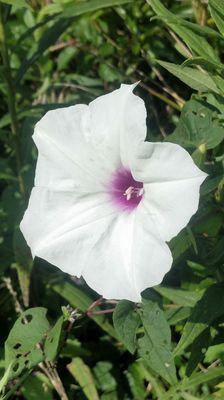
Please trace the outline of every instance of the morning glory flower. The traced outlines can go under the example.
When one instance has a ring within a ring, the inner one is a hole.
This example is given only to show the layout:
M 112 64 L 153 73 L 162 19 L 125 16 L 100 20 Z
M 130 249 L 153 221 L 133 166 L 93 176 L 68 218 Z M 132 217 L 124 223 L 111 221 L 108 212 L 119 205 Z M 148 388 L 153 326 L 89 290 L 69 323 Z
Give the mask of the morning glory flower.
M 143 100 L 133 94 L 134 85 L 122 85 L 119 89 L 96 99 L 88 105 L 80 104 L 48 112 L 36 125 L 33 138 L 38 150 L 38 156 L 34 187 L 31 194 L 28 207 L 21 223 L 21 229 L 33 255 L 41 257 L 67 273 L 78 277 L 83 276 L 89 286 L 104 297 L 110 299 L 126 299 L 137 302 L 141 300 L 141 292 L 146 288 L 159 284 L 172 265 L 172 255 L 166 242 L 176 235 L 187 223 L 198 207 L 200 185 L 207 176 L 194 163 L 188 152 L 178 145 L 170 143 L 155 143 L 145 142 L 146 132 L 146 111 Z

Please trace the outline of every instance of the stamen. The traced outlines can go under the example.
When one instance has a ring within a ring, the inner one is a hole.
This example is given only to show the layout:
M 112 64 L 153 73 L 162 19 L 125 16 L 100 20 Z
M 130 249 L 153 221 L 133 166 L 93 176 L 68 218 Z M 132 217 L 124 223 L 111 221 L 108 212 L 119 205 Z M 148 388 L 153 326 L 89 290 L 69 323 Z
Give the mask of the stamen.
M 133 193 L 134 187 L 131 186 L 123 193 L 124 197 L 125 195 L 128 201 L 131 199 Z
M 108 186 L 108 192 L 110 195 L 112 201 L 118 210 L 123 211 L 131 211 L 137 207 L 141 201 L 144 194 L 143 183 L 135 180 L 132 175 L 131 171 L 128 168 L 120 167 L 114 174 Z
M 138 188 L 131 186 L 122 194 L 125 196 L 126 196 L 127 201 L 131 200 L 131 198 L 135 197 L 139 197 L 143 195 L 144 191 L 144 189 L 142 188 Z

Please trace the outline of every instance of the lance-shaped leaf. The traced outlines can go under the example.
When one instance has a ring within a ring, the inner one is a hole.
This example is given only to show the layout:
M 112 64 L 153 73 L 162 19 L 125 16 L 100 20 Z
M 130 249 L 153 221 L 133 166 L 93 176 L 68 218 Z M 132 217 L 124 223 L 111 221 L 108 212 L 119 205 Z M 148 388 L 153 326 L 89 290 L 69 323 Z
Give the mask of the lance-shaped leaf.
M 197 24 L 190 23 L 186 21 L 174 14 L 167 10 L 165 6 L 158 0 L 148 0 L 149 3 L 160 18 L 166 22 L 166 23 L 181 39 L 194 54 L 205 58 L 209 60 L 211 59 L 219 61 L 217 54 L 209 43 L 204 36 L 207 34 L 215 33 L 215 31 L 210 29 L 200 30 L 199 29 Z
M 224 12 L 223 1 L 221 0 L 209 0 L 209 7 L 212 17 L 214 20 L 218 28 L 222 35 L 224 35 Z
M 48 48 L 54 44 L 58 40 L 60 36 L 69 26 L 71 22 L 69 18 L 60 19 L 55 21 L 52 26 L 45 30 L 44 34 L 43 34 L 38 43 L 34 43 L 32 50 L 31 48 L 31 53 L 22 63 L 17 73 L 15 80 L 15 85 L 19 83 L 30 66 L 38 60 Z
M 212 78 L 206 72 L 200 71 L 194 68 L 186 67 L 167 62 L 162 61 L 158 60 L 157 62 L 166 69 L 172 74 L 174 75 L 187 85 L 193 89 L 201 92 L 212 91 L 216 93 L 219 93 L 219 89 L 217 88 L 216 84 Z
M 46 357 L 47 360 L 52 361 L 54 360 L 57 354 L 61 336 L 63 323 L 64 319 L 62 315 L 57 321 L 53 327 L 47 334 L 47 335 L 44 346 L 44 353 Z
M 186 376 L 190 376 L 197 367 L 200 362 L 204 359 L 205 352 L 209 346 L 211 342 L 211 337 L 210 330 L 211 329 L 207 328 L 198 336 L 192 344 L 190 349 L 191 353 L 188 362 L 186 372 Z
M 73 359 L 71 363 L 67 365 L 68 370 L 78 383 L 83 391 L 88 400 L 99 400 L 99 396 L 96 388 L 93 376 L 89 367 L 85 364 L 81 358 L 77 357 Z
M 73 1 L 63 6 L 63 14 L 66 16 L 77 16 L 87 12 L 95 11 L 106 7 L 111 7 L 116 6 L 123 5 L 127 3 L 133 2 L 133 0 L 87 0 L 89 1 L 84 1 L 75 5 Z
M 224 314 L 224 283 L 219 283 L 209 287 L 200 301 L 195 306 L 192 313 L 184 327 L 182 336 L 176 348 L 174 353 L 175 355 L 180 354 L 190 345 L 191 345 L 198 336 L 209 326 L 217 319 Z
M 170 300 L 174 303 L 180 306 L 193 307 L 201 297 L 203 293 L 199 292 L 192 291 L 181 289 L 173 288 L 162 286 L 158 286 L 154 288 L 156 289 L 155 290 L 163 296 Z
M 16 6 L 16 7 L 20 7 L 31 8 L 27 1 L 25 0 L 0 0 L 1 3 L 3 3 Z

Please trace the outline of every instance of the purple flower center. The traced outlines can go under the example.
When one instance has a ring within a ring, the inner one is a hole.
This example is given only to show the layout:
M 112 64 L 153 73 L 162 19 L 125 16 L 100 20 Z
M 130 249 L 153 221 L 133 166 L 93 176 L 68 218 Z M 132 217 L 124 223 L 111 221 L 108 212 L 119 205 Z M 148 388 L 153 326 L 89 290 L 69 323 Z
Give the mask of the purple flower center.
M 116 172 L 113 176 L 109 186 L 109 193 L 112 201 L 119 210 L 126 211 L 131 211 L 138 206 L 143 196 L 144 189 L 143 188 L 143 183 L 135 180 L 132 175 L 130 170 L 121 166 Z

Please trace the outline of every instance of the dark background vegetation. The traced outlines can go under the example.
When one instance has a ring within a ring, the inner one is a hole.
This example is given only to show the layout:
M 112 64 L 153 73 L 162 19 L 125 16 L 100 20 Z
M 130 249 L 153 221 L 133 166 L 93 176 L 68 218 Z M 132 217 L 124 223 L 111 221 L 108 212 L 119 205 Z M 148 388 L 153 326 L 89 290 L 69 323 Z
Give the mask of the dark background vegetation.
M 188 400 L 224 398 L 223 362 L 224 350 L 224 287 L 223 188 L 224 88 L 223 71 L 224 43 L 224 16 L 220 7 L 222 0 L 212 0 L 210 5 L 204 0 L 162 1 L 172 15 L 167 14 L 157 1 L 135 0 L 127 4 L 123 1 L 111 2 L 112 7 L 106 7 L 108 1 L 7 0 L 0 2 L 1 20 L 0 32 L 1 52 L 0 83 L 1 98 L 0 107 L 0 167 L 1 189 L 0 212 L 0 366 L 2 399 L 8 398 L 34 400 L 68 399 L 110 400 L 135 399 Z M 126 302 L 121 302 L 114 318 L 115 330 L 110 312 L 117 304 L 101 301 L 95 308 L 90 306 L 98 297 L 81 281 L 71 278 L 40 259 L 32 260 L 18 227 L 32 187 L 37 153 L 31 138 L 35 124 L 47 110 L 77 103 L 88 103 L 96 97 L 119 87 L 120 83 L 131 83 L 141 81 L 135 92 L 145 100 L 147 110 L 148 141 L 171 140 L 184 146 L 192 155 L 195 161 L 209 176 L 202 188 L 200 209 L 187 227 L 170 244 L 174 259 L 173 268 L 156 290 L 146 292 L 142 308 L 138 311 Z M 123 313 L 134 321 L 139 311 L 142 323 L 137 324 L 134 334 L 133 324 L 125 326 Z M 161 363 L 165 353 L 172 362 L 172 370 L 169 377 Z M 187 61 L 192 60 L 184 69 L 178 70 L 173 67 Z M 158 351 L 155 357 L 147 353 L 151 345 Z M 159 314 L 158 323 L 153 320 L 154 307 Z M 161 65 L 158 60 L 166 61 L 172 64 Z M 9 333 L 18 317 L 18 325 Z M 121 333 L 115 319 L 124 329 Z M 163 345 L 158 337 L 161 330 Z M 185 20 L 195 25 L 185 25 Z M 198 79 L 195 71 L 202 74 Z M 132 337 L 127 337 L 130 330 Z

